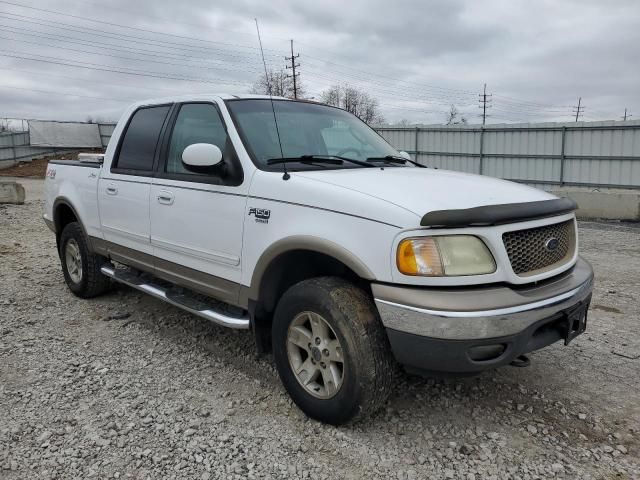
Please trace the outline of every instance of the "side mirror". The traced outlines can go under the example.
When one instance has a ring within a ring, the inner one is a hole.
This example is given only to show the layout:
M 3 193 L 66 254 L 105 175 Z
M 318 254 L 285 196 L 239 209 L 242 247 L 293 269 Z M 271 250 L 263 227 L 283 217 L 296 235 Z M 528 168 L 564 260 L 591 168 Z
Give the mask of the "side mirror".
M 212 144 L 202 143 L 190 144 L 185 148 L 182 154 L 182 160 L 185 166 L 199 168 L 216 166 L 222 162 L 222 152 L 218 146 Z
M 412 159 L 410 155 L 410 154 L 405 151 L 400 151 L 399 153 L 401 157 L 406 158 L 404 159 L 410 160 Z

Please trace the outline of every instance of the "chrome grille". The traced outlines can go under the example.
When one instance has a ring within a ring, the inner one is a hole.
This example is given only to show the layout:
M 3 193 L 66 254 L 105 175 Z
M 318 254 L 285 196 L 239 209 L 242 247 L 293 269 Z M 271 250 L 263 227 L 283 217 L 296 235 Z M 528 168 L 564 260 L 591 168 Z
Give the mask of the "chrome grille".
M 572 258 L 575 252 L 576 240 L 576 233 L 573 219 L 564 222 L 540 227 L 509 232 L 505 232 L 502 237 L 513 271 L 520 276 L 526 276 L 541 273 L 558 267 Z M 550 243 L 554 243 L 551 239 L 557 239 L 557 245 L 555 249 L 548 248 Z

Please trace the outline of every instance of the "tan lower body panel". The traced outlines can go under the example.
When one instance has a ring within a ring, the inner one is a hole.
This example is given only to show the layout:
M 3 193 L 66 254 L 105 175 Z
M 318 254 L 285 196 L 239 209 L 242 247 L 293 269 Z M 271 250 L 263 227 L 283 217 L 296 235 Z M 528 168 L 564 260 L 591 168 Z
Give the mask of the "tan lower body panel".
M 240 304 L 239 298 L 242 285 L 231 281 L 155 257 L 151 255 L 95 237 L 90 237 L 91 242 L 94 252 L 126 265 L 152 274 L 162 279 L 226 303 L 246 309 L 247 304 Z

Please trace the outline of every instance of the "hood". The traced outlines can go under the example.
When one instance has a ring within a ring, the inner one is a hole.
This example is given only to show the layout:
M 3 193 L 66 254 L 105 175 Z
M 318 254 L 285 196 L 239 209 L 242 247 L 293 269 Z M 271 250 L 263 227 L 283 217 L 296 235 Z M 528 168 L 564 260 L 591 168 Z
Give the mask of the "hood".
M 320 171 L 295 172 L 295 175 L 311 180 L 330 184 L 361 193 L 396 205 L 421 216 L 432 211 L 454 209 L 463 209 L 490 205 L 529 202 L 558 198 L 541 190 L 520 184 L 486 176 L 430 168 L 386 167 L 382 169 L 378 168 Z

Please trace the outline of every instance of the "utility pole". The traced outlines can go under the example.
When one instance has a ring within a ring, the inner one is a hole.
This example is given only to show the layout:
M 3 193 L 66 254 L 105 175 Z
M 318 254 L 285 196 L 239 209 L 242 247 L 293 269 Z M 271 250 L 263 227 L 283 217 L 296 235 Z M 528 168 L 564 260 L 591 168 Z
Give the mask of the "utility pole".
M 490 103 L 491 101 L 492 94 L 487 95 L 486 90 L 486 84 L 485 82 L 483 93 L 479 95 L 480 99 L 479 100 L 480 105 L 478 107 L 483 109 L 482 116 L 482 125 L 484 126 L 486 122 L 487 112 L 486 114 L 487 108 L 491 107 Z
M 624 111 L 624 116 L 622 117 L 623 121 L 627 121 L 628 117 L 632 117 L 634 115 L 628 114 L 627 109 L 626 107 Z
M 581 106 L 581 97 L 579 97 L 577 106 L 573 107 L 573 113 L 575 113 L 575 122 L 578 122 L 579 117 L 583 115 L 585 106 Z
M 296 72 L 296 67 L 300 67 L 300 63 L 296 63 L 296 59 L 300 57 L 299 53 L 296 55 L 293 54 L 293 38 L 290 42 L 291 46 L 291 57 L 285 57 L 285 60 L 290 61 L 291 65 L 286 66 L 287 69 L 292 69 L 292 74 L 287 76 L 287 78 L 293 78 L 293 89 L 294 99 L 298 99 L 297 94 L 298 93 L 297 86 L 297 78 L 300 74 Z

